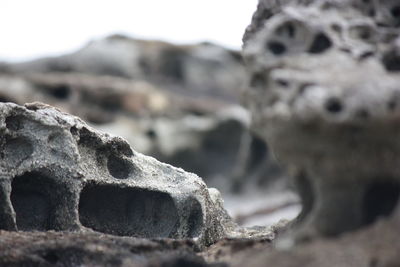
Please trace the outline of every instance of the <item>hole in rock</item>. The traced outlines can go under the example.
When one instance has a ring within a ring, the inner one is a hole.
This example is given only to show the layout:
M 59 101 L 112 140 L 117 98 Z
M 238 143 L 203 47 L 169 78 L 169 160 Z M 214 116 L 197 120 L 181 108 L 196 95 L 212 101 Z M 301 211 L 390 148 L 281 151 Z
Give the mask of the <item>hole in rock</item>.
M 49 251 L 45 253 L 42 257 L 44 259 L 48 262 L 52 264 L 56 264 L 59 260 L 59 258 L 55 251 Z
M 397 206 L 400 194 L 400 184 L 396 182 L 392 181 L 378 181 L 370 184 L 364 196 L 363 205 L 362 209 L 364 217 L 364 223 L 367 224 L 373 223 L 374 221 L 380 217 L 385 217 L 390 215 L 394 210 Z
M 267 44 L 267 49 L 273 53 L 275 55 L 281 55 L 285 53 L 287 49 L 286 49 L 285 45 L 279 42 L 273 41 L 272 41 Z
M 109 172 L 114 178 L 121 179 L 125 179 L 129 177 L 133 169 L 133 167 L 131 163 L 127 160 L 112 154 L 108 158 L 107 163 L 107 167 L 109 171 Z
M 96 185 L 90 184 L 85 186 L 81 193 L 79 204 L 79 218 L 83 226 L 87 227 L 99 232 L 110 234 L 125 236 L 132 236 L 149 238 L 156 237 L 168 237 L 173 232 L 178 221 L 178 215 L 176 207 L 172 198 L 166 193 L 136 188 L 122 188 L 111 185 Z
M 382 62 L 387 71 L 391 71 L 395 72 L 396 71 L 400 71 L 400 54 L 398 53 L 388 53 L 383 57 Z
M 361 61 L 371 57 L 375 55 L 376 54 L 372 51 L 368 51 L 363 53 L 359 56 L 359 60 Z
M 188 223 L 188 236 L 192 238 L 198 236 L 200 231 L 203 224 L 203 216 L 201 206 L 199 202 L 195 199 L 191 197 L 188 201 L 189 212 L 190 212 L 187 223 Z
M 396 21 L 395 26 L 399 26 L 400 22 L 400 5 L 396 6 L 394 6 L 390 11 L 391 14 Z
M 325 104 L 325 109 L 330 113 L 338 113 L 342 111 L 343 110 L 343 106 L 340 100 L 336 98 L 331 98 L 327 100 Z
M 313 54 L 317 54 L 322 53 L 328 49 L 332 46 L 332 43 L 330 39 L 323 33 L 318 33 L 315 37 L 312 43 L 308 52 Z
M 79 135 L 79 131 L 77 127 L 74 126 L 70 128 L 70 133 L 74 136 L 78 136 Z
M 71 90 L 68 85 L 64 85 L 60 84 L 60 85 L 55 86 L 50 89 L 49 92 L 53 97 L 63 100 L 68 99 L 71 93 Z
M 153 129 L 148 129 L 146 132 L 146 136 L 151 139 L 153 139 L 153 140 L 157 138 L 157 134 L 155 130 Z
M 290 83 L 286 80 L 282 79 L 277 79 L 276 82 L 278 86 L 287 88 L 288 86 L 289 88 Z
M 342 31 L 342 26 L 338 24 L 334 23 L 336 24 L 332 24 L 331 27 L 332 30 L 338 33 L 341 33 Z
M 23 120 L 24 120 L 23 116 L 19 115 L 12 115 L 8 117 L 7 117 L 5 121 L 6 125 L 6 126 L 9 130 L 16 131 L 17 131 L 23 128 Z
M 20 176 L 18 176 L 13 179 L 12 184 L 11 199 L 12 205 L 16 214 L 16 223 L 19 230 L 28 231 L 37 230 L 41 231 L 46 230 L 51 230 L 51 207 L 50 192 L 53 192 L 55 186 L 53 181 L 48 177 L 38 172 L 30 172 Z
M 349 33 L 352 38 L 357 39 L 361 39 L 367 41 L 372 41 L 373 38 L 375 34 L 374 33 L 374 29 L 370 27 L 372 26 L 366 25 L 354 25 L 349 29 Z

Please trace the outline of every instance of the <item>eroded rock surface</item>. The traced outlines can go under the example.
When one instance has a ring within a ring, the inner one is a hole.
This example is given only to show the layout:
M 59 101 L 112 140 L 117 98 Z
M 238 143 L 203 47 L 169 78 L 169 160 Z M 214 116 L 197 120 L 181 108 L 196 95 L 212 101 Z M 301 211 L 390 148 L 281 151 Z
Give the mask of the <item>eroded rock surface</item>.
M 24 63 L 6 64 L 0 68 L 0 101 L 21 104 L 37 101 L 50 104 L 62 110 L 82 118 L 96 128 L 125 138 L 137 151 L 199 175 L 210 185 L 230 194 L 258 189 L 265 191 L 270 184 L 278 184 L 281 188 L 285 188 L 285 172 L 279 167 L 264 141 L 249 131 L 249 112 L 238 104 L 245 82 L 246 75 L 241 57 L 238 51 L 234 51 L 212 44 L 177 45 L 156 41 L 145 41 L 116 35 L 92 42 L 77 52 L 58 57 L 40 59 Z
M 0 103 L 0 144 L 1 148 L 0 179 L 0 228 L 5 230 L 36 231 L 92 231 L 121 236 L 169 238 L 197 238 L 200 245 L 209 244 L 225 235 L 225 228 L 230 221 L 223 208 L 217 191 L 208 189 L 202 180 L 195 175 L 162 163 L 132 150 L 125 140 L 96 131 L 77 118 L 61 112 L 54 108 L 40 103 L 28 104 L 24 106 L 8 103 Z
M 145 81 L 139 81 L 109 76 L 100 76 L 77 73 L 52 73 L 6 74 L 0 75 L 0 100 L 4 102 L 13 102 L 19 104 L 35 101 L 43 102 L 80 117 L 97 129 L 123 137 L 138 152 L 155 157 L 159 160 L 198 174 L 211 185 L 227 192 L 245 190 L 248 185 L 256 185 L 265 188 L 268 183 L 273 183 L 285 175 L 277 165 L 264 142 L 249 131 L 249 116 L 248 111 L 234 103 L 205 95 L 201 97 L 184 95 Z
M 398 164 L 400 147 L 397 139 L 400 129 L 398 122 L 400 115 L 399 107 L 400 99 L 399 75 L 400 5 L 399 1 L 343 1 L 313 0 L 274 1 L 260 0 L 258 8 L 244 38 L 243 54 L 251 76 L 247 100 L 253 116 L 253 127 L 272 147 L 279 159 L 288 164 L 296 179 L 303 202 L 303 211 L 298 220 L 294 239 L 301 240 L 314 236 L 331 236 L 360 228 L 393 213 L 398 203 L 400 192 L 400 171 Z
M 3 266 L 136 266 L 140 267 L 151 266 L 179 266 L 178 263 L 194 266 L 208 266 L 203 259 L 195 254 L 196 246 L 193 242 L 187 241 L 180 241 L 167 239 L 159 240 L 119 237 L 95 233 L 82 233 L 60 232 L 48 231 L 50 232 L 14 232 L 0 231 L 0 265 Z

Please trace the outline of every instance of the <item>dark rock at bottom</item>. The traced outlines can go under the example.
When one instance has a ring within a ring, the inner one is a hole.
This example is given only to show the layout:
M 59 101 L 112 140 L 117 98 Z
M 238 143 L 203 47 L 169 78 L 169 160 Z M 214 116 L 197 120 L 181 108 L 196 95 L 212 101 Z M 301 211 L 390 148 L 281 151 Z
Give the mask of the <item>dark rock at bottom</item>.
M 64 232 L 18 232 L 0 231 L 0 266 L 111 266 L 184 266 L 209 266 L 201 257 L 197 256 L 195 252 L 197 248 L 193 242 L 189 240 L 156 239 L 152 240 L 128 237 L 119 237 L 89 232 L 84 233 Z

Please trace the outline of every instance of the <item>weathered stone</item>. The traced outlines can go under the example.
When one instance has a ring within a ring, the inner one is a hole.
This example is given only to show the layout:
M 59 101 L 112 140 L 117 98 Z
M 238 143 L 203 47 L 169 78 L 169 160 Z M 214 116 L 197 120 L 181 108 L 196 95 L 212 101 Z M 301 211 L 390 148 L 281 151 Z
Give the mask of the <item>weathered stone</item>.
M 164 88 L 179 91 L 185 94 L 201 96 L 206 95 L 232 102 L 237 102 L 243 87 L 246 75 L 240 53 L 223 47 L 208 43 L 189 45 L 174 45 L 166 42 L 138 40 L 119 35 L 114 35 L 103 39 L 93 41 L 78 51 L 71 54 L 58 57 L 40 59 L 29 62 L 7 65 L 0 68 L 12 73 L 22 73 L 73 72 L 89 74 L 115 76 L 148 81 L 160 85 Z
M 95 130 L 76 117 L 71 116 L 47 105 L 36 103 L 20 106 L 9 103 L 0 103 L 0 142 L 1 150 L 0 177 L 1 184 L 0 215 L 0 228 L 5 230 L 42 231 L 50 230 L 63 231 L 81 231 L 92 230 L 98 232 L 122 236 L 147 237 L 194 238 L 198 240 L 200 245 L 209 244 L 225 235 L 224 223 L 230 220 L 219 203 L 215 193 L 210 197 L 209 190 L 201 179 L 195 175 L 162 163 L 132 150 L 126 141 L 118 137 L 113 137 Z
M 357 229 L 374 222 L 380 217 L 391 215 L 398 204 L 400 193 L 400 170 L 397 163 L 400 156 L 400 145 L 397 139 L 400 129 L 397 122 L 400 117 L 399 107 L 400 83 L 398 50 L 399 44 L 399 1 L 330 1 L 326 0 L 304 1 L 261 1 L 244 39 L 243 53 L 251 76 L 247 102 L 253 115 L 253 128 L 264 138 L 297 178 L 299 193 L 303 200 L 303 211 L 296 223 L 296 233 L 292 238 L 299 240 L 319 235 L 330 236 Z
M 195 254 L 196 246 L 193 242 L 185 240 L 180 241 L 168 239 L 156 240 L 120 237 L 95 233 L 82 233 L 60 232 L 49 231 L 47 232 L 14 232 L 0 231 L 0 266 L 7 266 L 122 266 L 136 266 L 140 267 L 151 266 L 181 266 L 173 264 L 179 262 L 185 263 L 191 266 L 209 266 L 200 257 Z
M 76 115 L 87 121 L 97 129 L 120 136 L 127 140 L 138 152 L 155 157 L 159 160 L 198 174 L 211 185 L 227 192 L 245 190 L 246 186 L 254 184 L 266 186 L 269 182 L 273 182 L 283 177 L 283 173 L 269 153 L 264 142 L 249 132 L 249 116 L 248 111 L 234 103 L 206 95 L 190 96 L 160 88 L 149 82 L 109 76 L 102 76 L 74 73 L 53 73 L 43 73 L 15 75 L 6 74 L 0 75 L 0 100 L 4 102 L 14 102 L 22 105 L 28 102 L 37 101 L 49 104 L 69 113 Z

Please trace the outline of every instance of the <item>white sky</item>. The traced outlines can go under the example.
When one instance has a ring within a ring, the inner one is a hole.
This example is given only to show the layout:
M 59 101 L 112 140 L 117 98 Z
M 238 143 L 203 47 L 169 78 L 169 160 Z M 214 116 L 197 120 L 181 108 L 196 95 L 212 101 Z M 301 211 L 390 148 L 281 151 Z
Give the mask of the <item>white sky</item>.
M 91 39 L 99 38 L 114 33 L 123 33 L 137 38 L 158 39 L 180 43 L 190 43 L 200 41 L 212 41 L 233 48 L 239 48 L 241 44 L 241 38 L 246 27 L 250 22 L 251 17 L 256 8 L 257 0 L 111 0 L 0 0 L 0 61 L 17 61 L 30 59 L 43 56 L 56 55 L 76 50 L 82 46 Z

